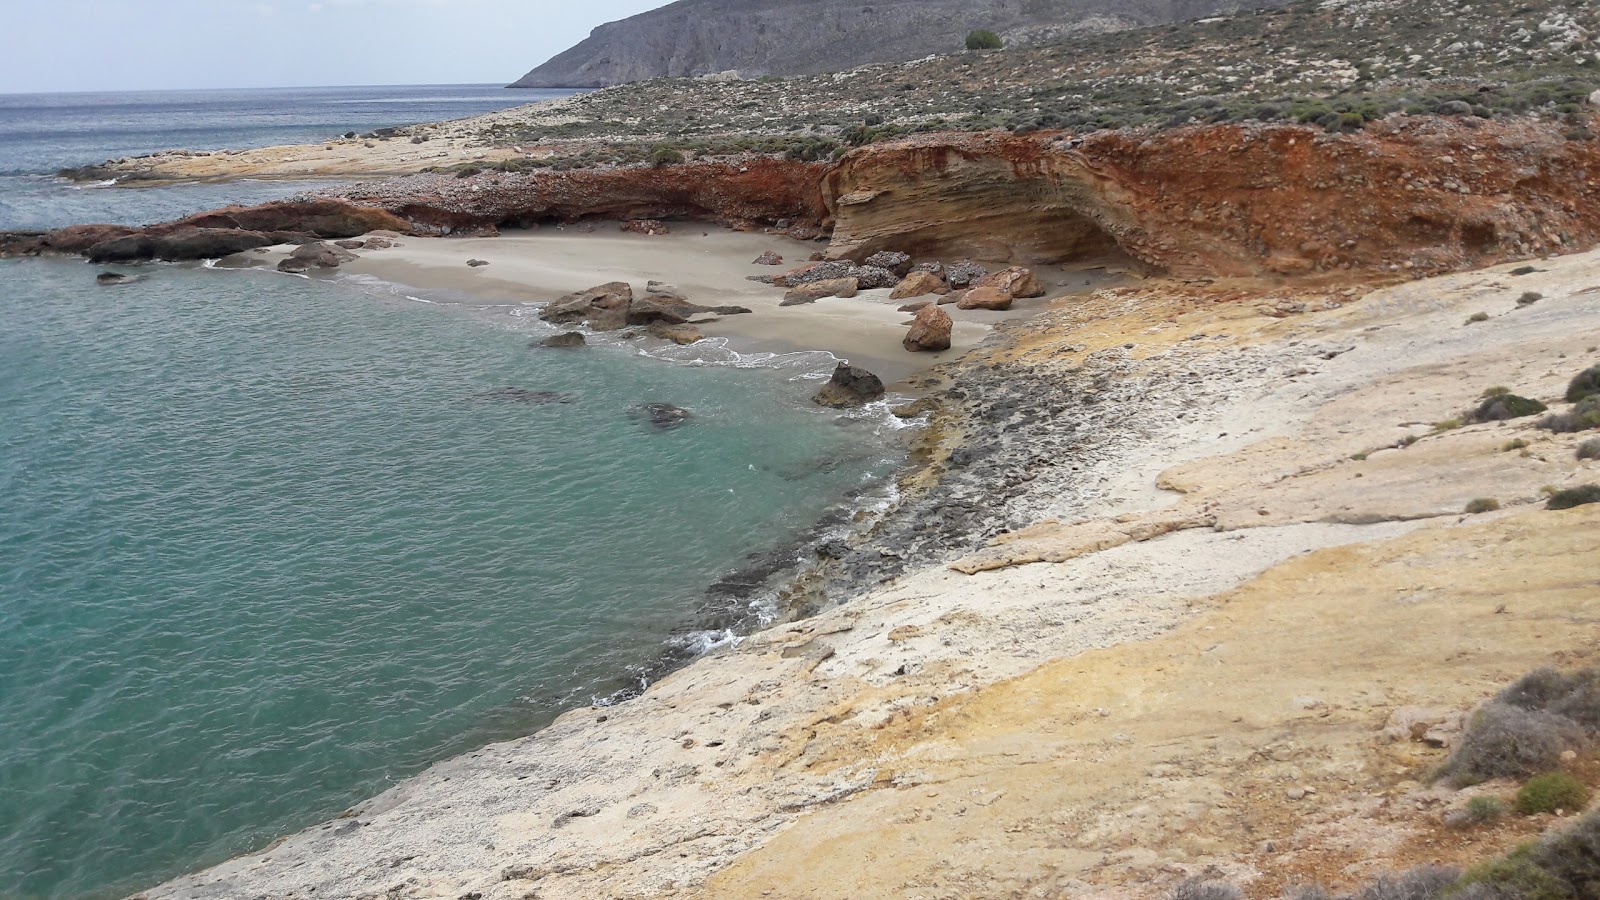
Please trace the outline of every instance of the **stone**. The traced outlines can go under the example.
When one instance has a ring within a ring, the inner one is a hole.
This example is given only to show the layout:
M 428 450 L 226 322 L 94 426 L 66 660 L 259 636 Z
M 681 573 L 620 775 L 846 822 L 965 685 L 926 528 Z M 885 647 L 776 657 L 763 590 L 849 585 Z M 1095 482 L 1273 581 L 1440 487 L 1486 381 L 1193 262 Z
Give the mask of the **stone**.
M 670 233 L 670 229 L 660 220 L 646 219 L 627 221 L 620 226 L 620 231 L 651 236 L 665 235 Z
M 625 318 L 628 325 L 648 325 L 659 323 L 674 325 L 686 324 L 694 315 L 711 312 L 711 308 L 705 307 L 690 303 L 675 296 L 651 293 L 635 301 L 626 309 Z
M 774 266 L 778 266 L 783 264 L 784 260 L 782 256 L 772 251 L 766 251 L 752 262 L 753 265 Z
M 389 249 L 398 246 L 396 242 L 386 237 L 370 237 L 364 243 L 364 249 L 371 250 L 376 250 Z
M 882 380 L 868 371 L 841 361 L 837 366 L 830 380 L 813 398 L 813 402 L 819 405 L 832 408 L 848 408 L 859 407 L 882 397 L 886 393 Z
M 903 277 L 910 271 L 912 264 L 912 259 L 908 254 L 891 251 L 882 251 L 869 256 L 864 262 L 865 266 L 880 268 L 890 271 L 898 277 Z
M 858 283 L 855 278 L 839 278 L 806 283 L 789 290 L 779 305 L 785 307 L 812 303 L 822 298 L 831 297 L 851 298 L 857 295 Z
M 290 274 L 302 274 L 313 268 L 313 263 L 309 260 L 290 257 L 282 260 L 277 264 L 277 271 Z
M 488 266 L 491 263 L 480 259 L 469 259 L 466 264 L 469 267 L 476 268 Z
M 666 403 L 651 402 L 635 406 L 632 411 L 635 415 L 645 419 L 652 426 L 658 429 L 667 430 L 683 424 L 694 417 L 689 410 Z
M 1030 269 L 1022 267 L 1012 267 L 983 277 L 976 284 L 981 287 L 995 287 L 1010 294 L 1015 298 L 1036 298 L 1046 295 L 1046 289 Z
M 950 349 L 953 325 L 953 321 L 949 315 L 936 304 L 930 304 L 918 312 L 903 342 L 904 349 L 913 352 L 934 352 Z
M 303 260 L 318 268 L 336 268 L 343 263 L 355 260 L 355 255 L 326 242 L 316 242 L 302 245 L 292 251 L 289 258 Z
M 1014 299 L 1011 294 L 996 287 L 984 286 L 978 286 L 968 291 L 957 303 L 958 309 L 969 310 L 980 309 L 984 310 L 1001 311 L 1010 310 Z
M 980 264 L 969 260 L 961 260 L 946 267 L 945 274 L 946 281 L 953 290 L 972 286 L 988 275 L 987 269 Z
M 361 240 L 347 239 L 332 242 L 337 246 L 343 249 L 352 250 L 364 249 L 366 245 L 366 241 Z
M 898 283 L 890 295 L 890 300 L 901 300 L 933 294 L 948 294 L 950 290 L 939 277 L 928 271 L 913 271 Z
M 115 272 L 103 272 L 97 275 L 96 280 L 97 285 L 104 286 L 116 286 L 129 284 L 139 280 L 137 277 Z
M 538 314 L 542 320 L 559 324 L 574 323 L 587 320 L 601 311 L 626 310 L 634 300 L 631 285 L 623 282 L 611 282 L 567 295 L 546 305 Z
M 578 332 L 565 332 L 536 342 L 534 346 L 553 348 L 571 348 L 585 346 L 587 342 L 585 336 Z
M 1389 742 L 1424 742 L 1440 746 L 1447 744 L 1449 736 L 1459 732 L 1462 722 L 1460 711 L 1412 706 L 1404 706 L 1396 709 L 1391 713 L 1384 727 L 1380 732 L 1380 737 Z
M 959 291 L 953 291 L 948 294 L 939 296 L 937 302 L 940 305 L 959 304 L 960 301 L 964 299 L 968 291 L 963 290 Z
M 647 332 L 650 336 L 680 345 L 689 345 L 704 339 L 705 335 L 697 328 L 692 325 L 684 324 L 671 324 L 663 322 L 655 322 L 648 327 Z
M 680 302 L 688 302 L 688 297 L 675 286 L 654 280 L 647 282 L 646 295 L 651 298 L 670 300 Z
M 929 306 L 937 305 L 934 300 L 923 299 L 897 307 L 897 311 L 904 312 L 916 313 Z
M 936 411 L 939 407 L 938 401 L 931 398 L 925 397 L 910 403 L 895 407 L 890 411 L 895 417 L 903 419 L 912 419 Z

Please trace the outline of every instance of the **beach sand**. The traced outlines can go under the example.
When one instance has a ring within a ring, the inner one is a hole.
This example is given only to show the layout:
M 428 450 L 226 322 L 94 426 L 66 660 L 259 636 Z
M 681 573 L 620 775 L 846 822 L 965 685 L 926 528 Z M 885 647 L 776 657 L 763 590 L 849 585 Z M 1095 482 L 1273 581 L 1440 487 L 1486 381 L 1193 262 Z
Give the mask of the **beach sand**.
M 821 349 L 870 370 L 892 387 L 931 365 L 951 361 L 980 344 L 997 323 L 1028 319 L 1067 292 L 1092 290 L 1119 276 L 1100 270 L 1071 273 L 1060 270 L 1038 271 L 1051 293 L 1045 298 L 1018 301 L 1010 312 L 966 311 L 944 306 L 956 321 L 951 350 L 935 353 L 911 353 L 901 347 L 911 316 L 897 310 L 905 301 L 889 301 L 889 290 L 866 291 L 851 299 L 826 298 L 813 304 L 780 308 L 785 290 L 746 279 L 750 275 L 776 275 L 802 264 L 821 246 L 775 235 L 734 231 L 695 224 L 675 224 L 672 235 L 645 236 L 620 232 L 615 224 L 605 223 L 590 232 L 555 227 L 488 238 L 404 238 L 396 248 L 357 252 L 359 259 L 341 266 L 336 273 L 364 275 L 421 289 L 453 291 L 466 303 L 489 309 L 552 301 L 564 295 L 610 281 L 627 281 L 640 296 L 651 279 L 676 286 L 693 302 L 706 306 L 737 305 L 752 309 L 752 314 L 720 317 L 700 326 L 707 337 L 726 337 L 734 350 L 783 352 Z M 273 253 L 241 255 L 253 265 L 275 264 L 289 248 L 275 248 Z M 783 266 L 759 266 L 750 262 L 769 249 L 785 257 Z M 489 262 L 488 266 L 467 267 L 472 258 Z

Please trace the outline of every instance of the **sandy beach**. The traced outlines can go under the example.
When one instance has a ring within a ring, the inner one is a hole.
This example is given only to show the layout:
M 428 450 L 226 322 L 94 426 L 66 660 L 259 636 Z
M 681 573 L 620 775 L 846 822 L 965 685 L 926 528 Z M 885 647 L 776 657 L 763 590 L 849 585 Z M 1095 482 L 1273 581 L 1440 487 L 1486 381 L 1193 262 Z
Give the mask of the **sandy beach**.
M 804 264 L 823 245 L 772 234 L 736 231 L 693 223 L 675 224 L 672 234 L 653 236 L 622 233 L 615 223 L 600 223 L 587 230 L 554 227 L 487 238 L 403 238 L 395 248 L 356 251 L 357 259 L 320 278 L 354 273 L 417 288 L 455 292 L 464 302 L 490 311 L 543 303 L 609 281 L 626 281 L 641 295 L 649 280 L 672 284 L 700 306 L 738 305 L 751 309 L 751 314 L 704 318 L 699 326 L 708 337 L 727 337 L 736 350 L 778 352 L 822 350 L 874 372 L 889 385 L 904 389 L 906 380 L 925 368 L 957 359 L 983 342 L 997 324 L 1025 320 L 1067 295 L 1091 290 L 1122 277 L 1104 270 L 1039 269 L 1039 275 L 1051 289 L 1045 298 L 1018 300 L 1010 311 L 958 310 L 953 304 L 943 307 L 955 320 L 951 350 L 916 354 L 901 347 L 911 316 L 897 309 L 907 301 L 889 300 L 890 290 L 865 290 L 852 299 L 826 298 L 810 304 L 781 308 L 785 290 L 746 279 L 752 275 L 775 275 Z M 281 247 L 235 257 L 232 264 L 275 265 L 293 248 Z M 751 261 L 769 250 L 785 257 L 783 266 L 754 265 Z M 479 268 L 466 265 L 474 258 L 490 263 Z

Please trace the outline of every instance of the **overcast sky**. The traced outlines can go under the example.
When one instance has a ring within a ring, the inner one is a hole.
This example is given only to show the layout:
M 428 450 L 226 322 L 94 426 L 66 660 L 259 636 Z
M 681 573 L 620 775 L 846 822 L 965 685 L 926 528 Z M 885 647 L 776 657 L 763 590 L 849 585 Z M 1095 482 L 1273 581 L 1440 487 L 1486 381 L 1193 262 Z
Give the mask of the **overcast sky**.
M 595 26 L 666 4 L 665 0 L 125 0 L 0 0 L 6 27 L 5 49 L 0 54 L 0 93 L 205 88 L 467 83 L 507 83 L 583 38 Z

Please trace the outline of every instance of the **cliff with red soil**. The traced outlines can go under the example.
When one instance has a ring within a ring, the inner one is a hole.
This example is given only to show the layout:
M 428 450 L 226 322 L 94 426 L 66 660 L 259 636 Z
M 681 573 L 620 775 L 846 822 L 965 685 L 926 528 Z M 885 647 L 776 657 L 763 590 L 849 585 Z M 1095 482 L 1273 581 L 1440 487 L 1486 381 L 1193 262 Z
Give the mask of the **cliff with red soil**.
M 1429 274 L 1596 246 L 1600 232 L 1600 141 L 1577 139 L 1559 122 L 1436 117 L 1395 117 L 1350 135 L 1297 125 L 1210 125 L 1159 132 L 1106 131 L 1075 139 L 1055 134 L 935 134 L 856 149 L 835 165 L 766 158 L 645 168 L 583 169 L 563 172 L 417 176 L 356 185 L 330 200 L 227 209 L 147 229 L 86 226 L 44 234 L 0 236 L 0 252 L 81 252 L 98 261 L 205 258 L 300 237 L 344 237 L 378 228 L 429 234 L 491 233 L 498 228 L 598 219 L 691 219 L 747 228 L 780 227 L 805 238 L 832 232 L 831 257 L 859 259 L 879 250 L 898 250 L 918 256 L 1036 264 L 1111 259 L 1185 276 L 1311 275 L 1322 272 Z
M 1080 140 L 1010 135 L 937 135 L 861 149 L 847 156 L 824 180 L 825 201 L 833 217 L 833 256 L 859 258 L 885 248 L 931 256 L 968 255 L 992 261 L 1041 263 L 1119 254 L 1179 275 L 1302 274 L 1340 269 L 1442 272 L 1533 255 L 1590 248 L 1600 239 L 1600 141 L 1569 140 L 1558 123 L 1403 117 L 1354 134 L 1331 134 L 1305 126 L 1199 126 L 1159 133 L 1101 132 Z

